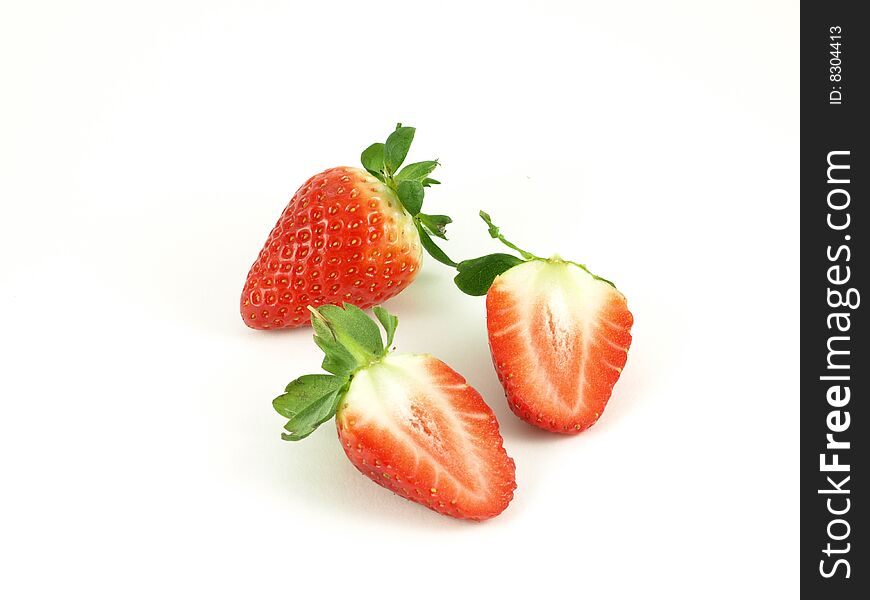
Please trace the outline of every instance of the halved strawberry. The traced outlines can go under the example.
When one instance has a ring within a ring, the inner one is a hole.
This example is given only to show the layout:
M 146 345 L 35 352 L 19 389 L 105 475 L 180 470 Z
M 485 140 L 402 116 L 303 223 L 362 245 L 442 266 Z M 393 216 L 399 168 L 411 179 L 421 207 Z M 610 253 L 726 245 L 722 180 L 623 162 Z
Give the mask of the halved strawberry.
M 591 274 L 585 266 L 557 257 L 543 259 L 520 249 L 505 240 L 486 213 L 480 214 L 490 227 L 490 234 L 521 253 L 522 259 L 508 254 L 496 254 L 461 262 L 455 281 L 462 291 L 474 295 L 486 295 L 488 336 L 494 365 L 512 411 L 534 426 L 560 433 L 578 433 L 594 424 L 601 415 L 626 362 L 631 340 L 632 315 L 623 296 L 611 282 Z
M 335 414 L 339 438 L 349 459 L 363 474 L 395 493 L 445 515 L 463 519 L 482 520 L 501 514 L 512 498 L 516 487 L 514 461 L 506 454 L 496 418 L 477 391 L 470 387 L 464 378 L 440 360 L 425 354 L 388 354 L 398 319 L 376 306 L 374 310 L 388 337 L 384 346 L 377 326 L 361 309 L 346 303 L 343 308 L 331 305 L 311 310 L 316 342 L 326 355 L 322 367 L 332 375 L 307 375 L 293 381 L 273 403 L 279 413 L 290 419 L 284 439 L 300 440 Z
M 360 471 L 381 485 L 402 496 L 448 516 L 481 520 L 500 514 L 510 502 L 515 488 L 514 463 L 506 454 L 496 418 L 477 391 L 468 385 L 465 379 L 443 362 L 429 355 L 405 355 L 386 356 L 382 361 L 358 373 L 350 385 L 337 414 L 338 432 L 347 456 Z

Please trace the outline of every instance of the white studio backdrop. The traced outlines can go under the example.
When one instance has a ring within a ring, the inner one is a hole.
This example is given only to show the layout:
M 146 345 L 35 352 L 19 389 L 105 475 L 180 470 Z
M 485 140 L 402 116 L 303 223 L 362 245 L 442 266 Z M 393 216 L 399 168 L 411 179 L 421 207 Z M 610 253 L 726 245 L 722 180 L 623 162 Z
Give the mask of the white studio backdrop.
M 2 373 L 0 595 L 7 598 L 254 598 L 289 596 L 374 598 L 513 597 L 544 594 L 609 598 L 788 598 L 797 595 L 798 487 L 798 2 L 551 2 L 492 3 L 166 2 L 3 2 L 0 6 L 0 286 Z M 320 358 L 307 330 L 267 333 L 248 330 L 238 316 L 238 299 L 246 272 L 287 200 L 304 180 L 327 167 L 357 163 L 360 150 L 385 136 L 398 120 L 418 128 L 412 159 L 440 158 L 439 186 L 427 194 L 427 209 L 454 217 L 445 249 L 459 259 L 499 250 L 476 215 L 485 208 L 508 237 L 539 254 L 560 253 L 617 282 L 636 318 L 628 364 L 601 421 L 579 437 L 563 438 L 536 431 L 510 414 L 489 359 L 482 298 L 465 297 L 453 286 L 451 270 L 429 259 L 416 282 L 386 306 L 399 317 L 398 351 L 433 353 L 466 376 L 495 410 L 517 471 L 517 496 L 504 515 L 484 524 L 457 523 L 392 495 L 358 474 L 344 456 L 330 424 L 296 445 L 279 439 L 283 421 L 269 402 L 293 377 L 318 370 Z

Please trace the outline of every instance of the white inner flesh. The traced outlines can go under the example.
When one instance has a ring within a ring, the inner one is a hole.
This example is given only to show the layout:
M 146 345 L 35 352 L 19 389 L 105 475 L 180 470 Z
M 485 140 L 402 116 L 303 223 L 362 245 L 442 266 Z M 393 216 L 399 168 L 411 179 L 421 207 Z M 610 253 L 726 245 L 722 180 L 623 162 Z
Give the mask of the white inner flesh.
M 581 377 L 576 397 L 563 399 L 576 411 L 584 402 L 585 376 L 589 347 L 601 325 L 599 313 L 609 300 L 613 291 L 610 285 L 596 279 L 579 267 L 570 263 L 541 261 L 537 260 L 514 267 L 498 278 L 494 285 L 503 286 L 517 301 L 518 321 L 492 334 L 497 337 L 523 328 L 518 333 L 526 339 L 531 339 L 529 328 L 544 328 L 555 356 L 565 356 L 564 369 L 577 369 Z M 568 335 L 578 327 L 582 344 L 580 361 L 574 365 L 567 363 Z M 548 382 L 548 389 L 544 390 L 546 397 L 555 399 L 557 392 Z M 533 349 L 530 354 L 538 358 Z
M 465 420 L 490 419 L 485 412 L 458 412 L 447 395 L 465 389 L 467 385 L 445 385 L 434 379 L 428 365 L 436 359 L 426 355 L 387 355 L 381 362 L 356 374 L 345 397 L 344 418 L 354 419 L 356 426 L 375 426 L 387 430 L 398 440 L 406 445 L 415 456 L 417 466 L 425 459 L 434 467 L 436 479 L 434 487 L 438 488 L 438 481 L 445 477 L 451 479 L 455 485 L 475 496 L 475 490 L 470 490 L 442 467 L 449 436 L 439 429 L 439 423 L 427 415 L 438 414 L 452 431 L 453 437 L 462 447 L 457 454 L 466 464 L 457 466 L 475 475 L 479 481 L 484 477 L 482 459 L 479 455 Z M 411 430 L 418 432 L 417 436 L 411 435 Z

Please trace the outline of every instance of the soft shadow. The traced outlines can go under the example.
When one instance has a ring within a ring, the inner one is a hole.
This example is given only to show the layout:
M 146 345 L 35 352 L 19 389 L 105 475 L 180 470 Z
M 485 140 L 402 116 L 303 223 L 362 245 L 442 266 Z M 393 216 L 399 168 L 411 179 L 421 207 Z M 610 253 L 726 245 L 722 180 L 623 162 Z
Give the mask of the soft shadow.
M 399 525 L 425 531 L 443 531 L 447 528 L 461 529 L 472 524 L 441 515 L 423 506 L 405 499 L 378 485 L 359 472 L 349 461 L 340 447 L 333 427 L 326 426 L 305 440 L 305 444 L 294 445 L 292 463 L 286 467 L 287 492 L 305 500 L 306 504 L 327 516 L 344 513 L 360 520 L 385 525 Z
M 428 268 L 423 268 L 413 282 L 399 294 L 384 303 L 385 307 L 401 319 L 403 315 L 412 313 L 419 314 L 441 314 L 446 308 L 444 302 L 438 299 L 444 295 L 444 287 L 453 286 L 451 278 L 440 272 L 432 272 L 436 269 L 448 270 L 440 265 L 427 265 Z M 452 271 L 448 271 L 447 275 L 451 275 Z
M 660 395 L 656 392 L 674 385 L 668 381 L 679 377 L 682 362 L 688 353 L 684 343 L 685 336 L 674 332 L 683 332 L 686 327 L 681 306 L 659 296 L 648 295 L 643 304 L 631 307 L 635 317 L 632 333 L 633 338 L 624 370 L 614 388 L 613 393 L 601 418 L 594 428 L 607 429 L 618 426 L 619 422 L 635 411 L 646 400 Z

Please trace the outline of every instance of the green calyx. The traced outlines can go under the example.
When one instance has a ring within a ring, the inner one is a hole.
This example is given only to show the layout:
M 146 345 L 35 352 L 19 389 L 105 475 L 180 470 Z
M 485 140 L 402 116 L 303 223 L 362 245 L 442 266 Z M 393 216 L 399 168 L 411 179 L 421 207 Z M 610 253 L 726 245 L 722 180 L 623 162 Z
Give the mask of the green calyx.
M 277 412 L 288 419 L 282 438 L 291 441 L 298 441 L 308 436 L 320 425 L 334 416 L 355 373 L 379 361 L 389 353 L 399 319 L 379 306 L 372 308 L 375 316 L 387 335 L 385 343 L 375 321 L 359 308 L 346 302 L 342 307 L 325 304 L 318 309 L 310 307 L 315 342 L 325 355 L 322 366 L 329 374 L 304 375 L 287 384 L 284 393 L 273 400 L 273 406 Z
M 413 219 L 421 239 L 422 245 L 431 256 L 442 263 L 455 268 L 458 264 L 450 259 L 432 239 L 431 235 L 447 240 L 445 233 L 446 225 L 453 221 L 447 215 L 429 215 L 421 212 L 426 188 L 441 183 L 429 176 L 439 164 L 437 160 L 430 160 L 402 165 L 408 153 L 415 134 L 415 128 L 403 126 L 400 122 L 384 143 L 376 143 L 371 145 L 361 153 L 361 163 L 367 171 L 386 185 L 396 194 L 404 208 Z
M 505 238 L 487 213 L 481 210 L 478 214 L 487 225 L 490 237 L 499 241 L 519 254 L 521 259 L 511 254 L 497 253 L 462 261 L 456 266 L 458 272 L 454 279 L 458 288 L 465 293 L 474 296 L 486 295 L 495 278 L 514 266 L 533 260 L 539 260 L 554 263 L 569 263 L 579 267 L 588 273 L 594 278 L 616 287 L 612 282 L 590 272 L 585 265 L 571 261 L 567 261 L 556 255 L 548 259 L 540 257 L 520 248 Z

